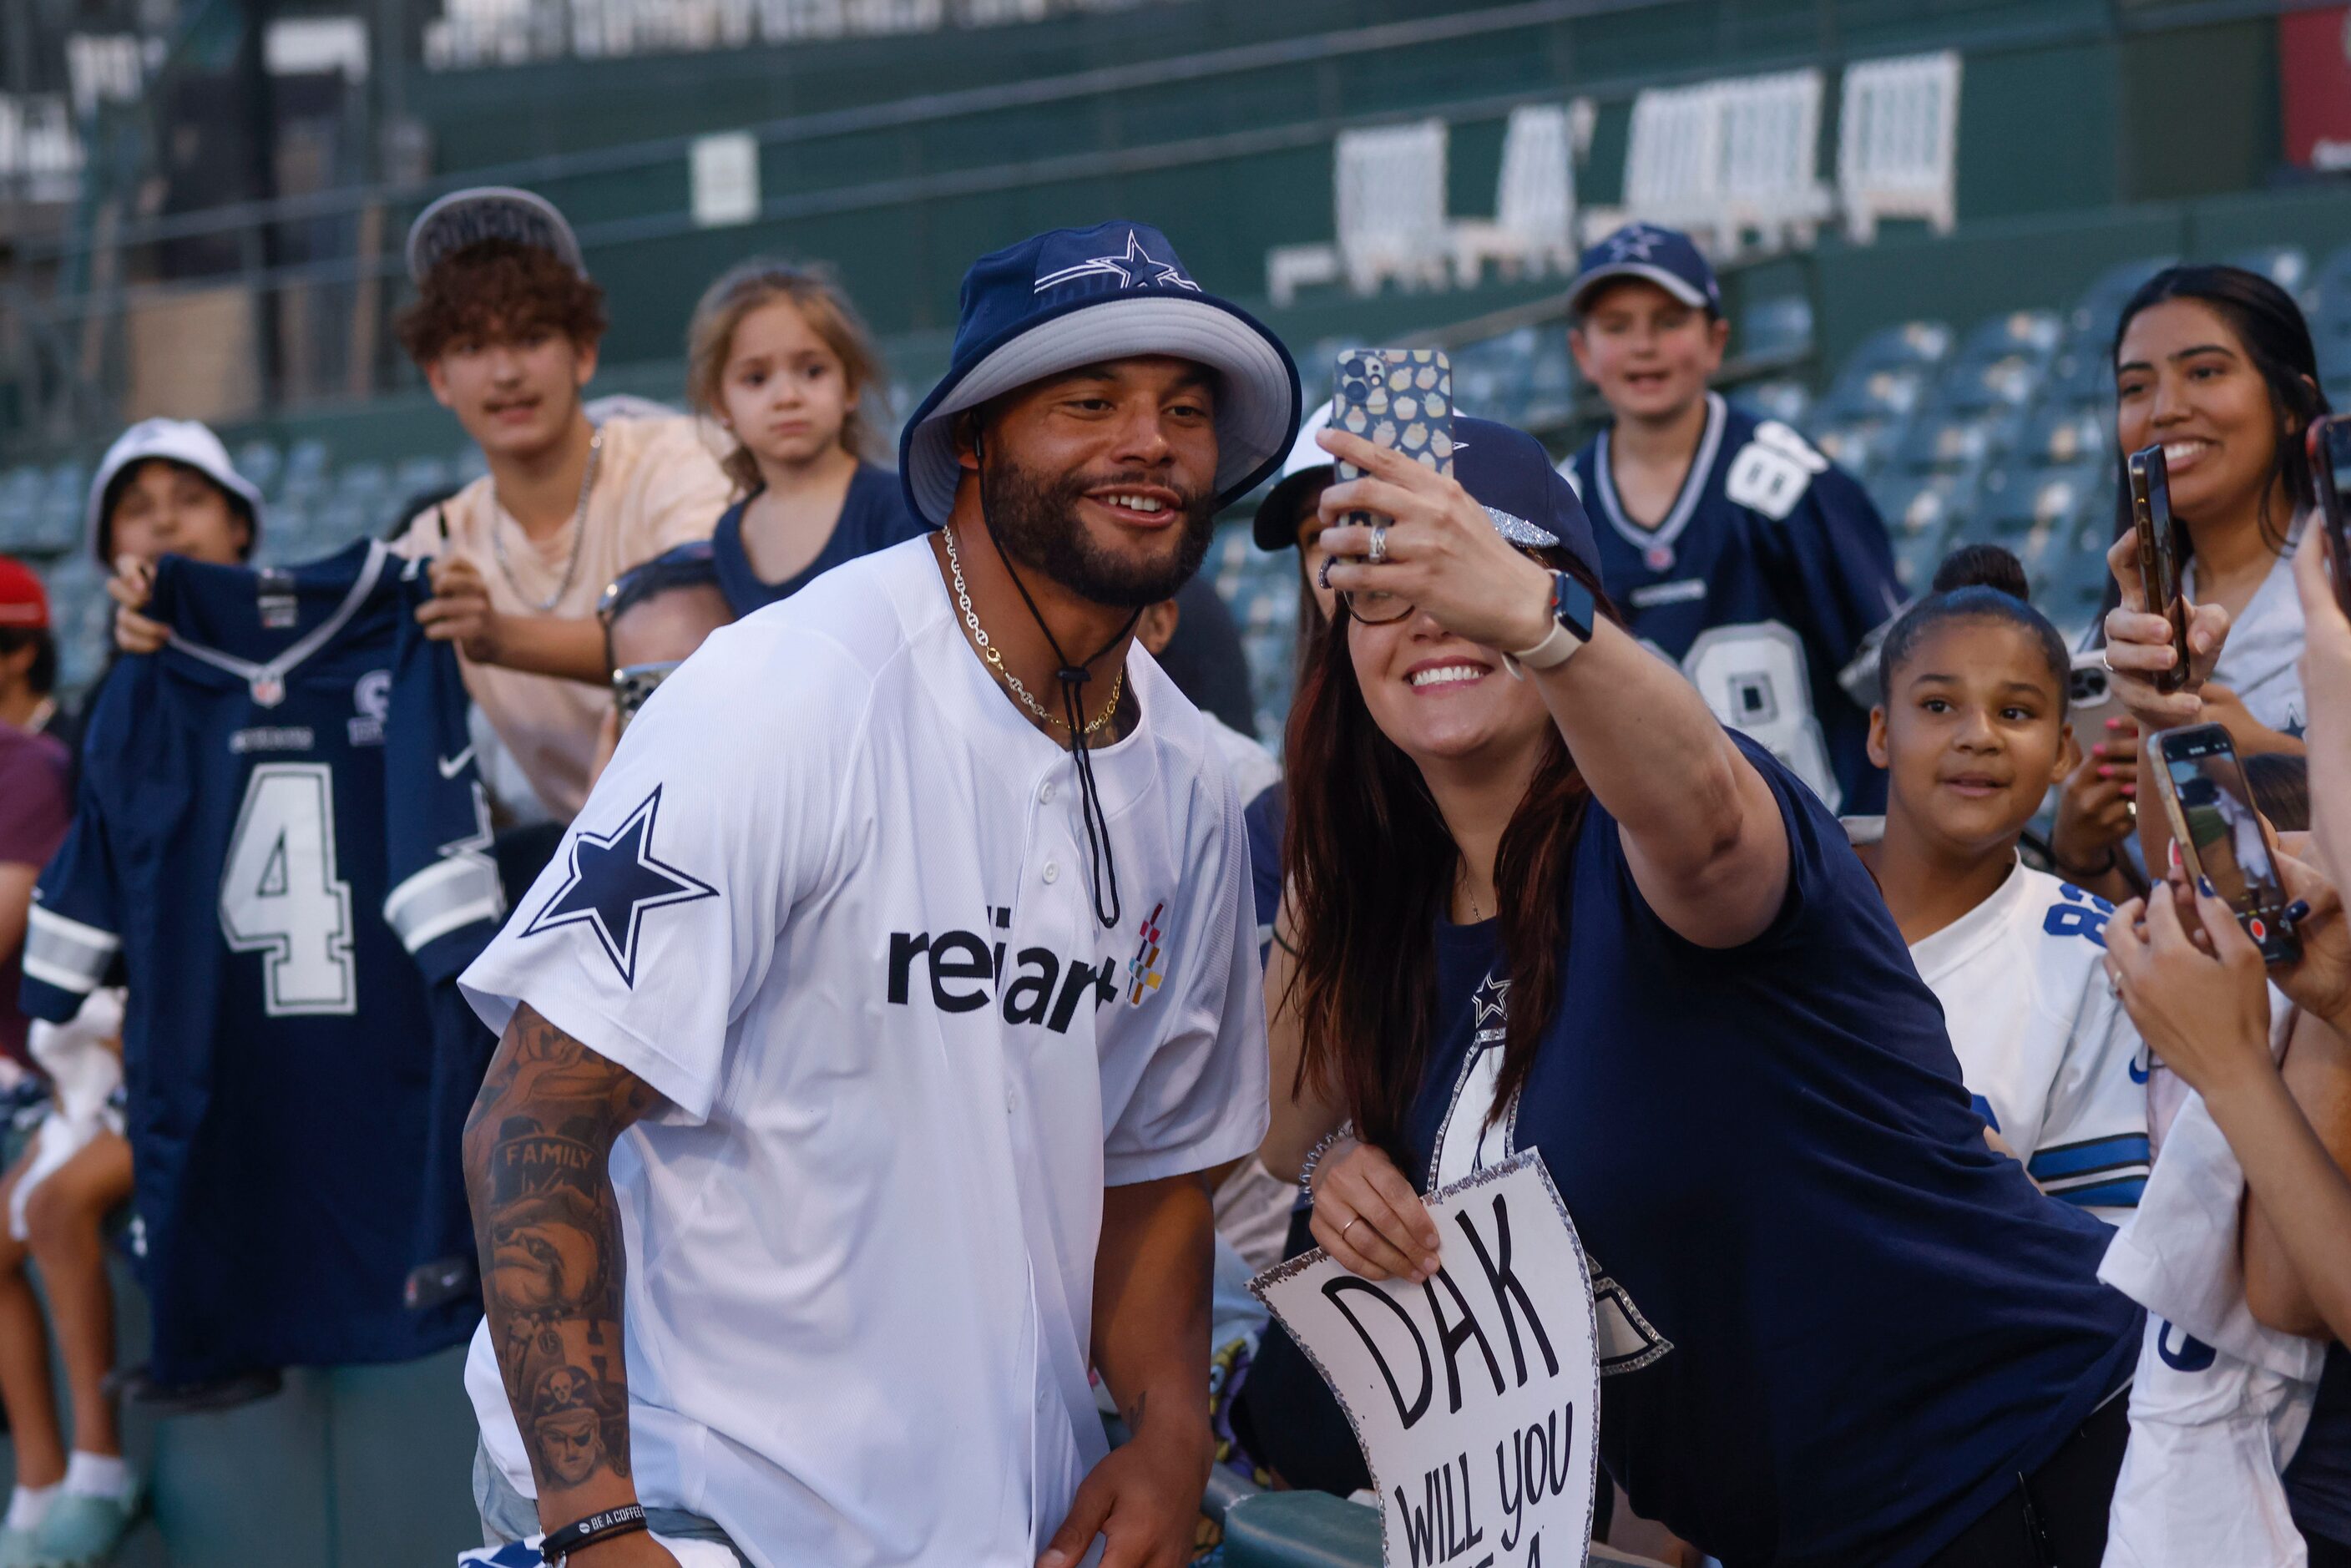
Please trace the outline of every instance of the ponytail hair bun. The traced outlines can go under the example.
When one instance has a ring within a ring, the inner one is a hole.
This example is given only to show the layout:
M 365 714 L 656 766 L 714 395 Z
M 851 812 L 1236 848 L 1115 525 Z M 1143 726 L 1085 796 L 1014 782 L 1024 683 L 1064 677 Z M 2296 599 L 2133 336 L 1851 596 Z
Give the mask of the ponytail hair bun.
M 1879 702 L 1889 706 L 1896 670 L 1913 655 L 1923 636 L 1945 622 L 1967 619 L 1990 620 L 2011 624 L 2025 632 L 2037 644 L 2055 685 L 2061 715 L 2067 697 L 2071 659 L 2062 638 L 2049 621 L 2031 603 L 2029 580 L 2018 557 L 2002 546 L 1973 542 L 1952 550 L 1936 570 L 1928 592 L 1899 613 L 1881 643 L 1878 668 Z
M 2030 591 L 2026 574 L 2020 559 L 2003 546 L 1987 543 L 1970 543 L 1954 549 L 1942 561 L 1932 579 L 1930 592 L 1940 594 L 1970 588 L 1985 588 L 1999 591 L 2022 601 L 2030 602 Z

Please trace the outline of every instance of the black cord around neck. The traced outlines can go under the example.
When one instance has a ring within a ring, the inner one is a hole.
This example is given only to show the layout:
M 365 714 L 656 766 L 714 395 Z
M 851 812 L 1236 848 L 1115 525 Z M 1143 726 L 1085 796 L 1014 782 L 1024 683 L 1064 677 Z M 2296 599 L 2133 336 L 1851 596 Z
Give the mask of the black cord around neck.
M 1129 635 L 1140 620 L 1140 608 L 1084 663 L 1073 663 L 1065 653 L 999 540 L 986 501 L 986 450 L 978 429 L 972 431 L 974 455 L 978 466 L 980 514 L 988 539 L 1060 664 L 1056 674 L 1081 792 L 1081 817 L 1087 839 L 1094 913 L 1103 928 L 1117 929 L 1123 912 L 1105 813 L 1102 806 L 1087 738 L 1082 693 L 1092 677 L 1088 666 Z

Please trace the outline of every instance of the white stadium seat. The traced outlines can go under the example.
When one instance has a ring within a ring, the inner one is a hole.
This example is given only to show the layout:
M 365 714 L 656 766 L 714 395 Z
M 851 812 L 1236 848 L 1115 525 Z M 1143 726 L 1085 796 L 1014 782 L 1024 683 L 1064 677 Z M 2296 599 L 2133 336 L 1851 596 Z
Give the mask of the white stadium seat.
M 1765 249 L 1778 249 L 1792 242 L 1808 246 L 1833 209 L 1832 193 L 1817 174 L 1823 76 L 1819 69 L 1803 69 L 1732 79 L 1719 85 L 1725 238 L 1733 248 L 1749 230 Z
M 1610 214 L 1609 228 L 1623 221 L 1638 220 L 1682 229 L 1710 248 L 1719 248 L 1724 208 L 1722 83 L 1707 83 L 1693 87 L 1643 90 L 1635 101 L 1625 172 L 1623 210 Z
M 1573 133 L 1569 107 L 1554 104 L 1522 105 L 1511 110 L 1506 127 L 1493 221 L 1462 220 L 1450 226 L 1455 273 L 1460 287 L 1475 287 L 1488 260 L 1498 262 L 1506 273 L 1573 270 L 1577 260 L 1574 235 Z
M 1955 225 L 1957 129 L 1961 65 L 1956 51 L 1857 62 L 1844 75 L 1840 127 L 1837 182 L 1848 233 L 1856 242 L 1870 242 L 1881 217 L 1923 218 L 1938 233 L 1949 233 Z

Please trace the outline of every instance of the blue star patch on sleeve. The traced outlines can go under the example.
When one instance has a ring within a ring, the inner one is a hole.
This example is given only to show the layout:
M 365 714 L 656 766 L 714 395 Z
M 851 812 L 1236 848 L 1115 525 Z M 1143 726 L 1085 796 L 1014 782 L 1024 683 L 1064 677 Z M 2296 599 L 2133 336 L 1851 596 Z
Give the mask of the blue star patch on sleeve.
M 652 843 L 663 789 L 657 785 L 612 833 L 601 834 L 580 828 L 573 835 L 567 879 L 523 932 L 525 937 L 579 922 L 590 925 L 625 984 L 632 988 L 639 933 L 645 915 L 653 909 L 717 896 L 717 889 L 655 856 Z

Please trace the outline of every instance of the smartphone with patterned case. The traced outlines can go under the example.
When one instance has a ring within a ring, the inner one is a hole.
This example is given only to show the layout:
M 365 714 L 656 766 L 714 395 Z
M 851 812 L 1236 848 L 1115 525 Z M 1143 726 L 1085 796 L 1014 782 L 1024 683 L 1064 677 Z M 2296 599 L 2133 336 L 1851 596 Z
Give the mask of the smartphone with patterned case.
M 1430 349 L 1343 350 L 1337 359 L 1332 427 L 1369 439 L 1375 445 L 1395 449 L 1449 477 L 1452 472 L 1452 408 L 1450 361 L 1442 350 Z M 1343 483 L 1364 476 L 1359 466 L 1341 460 L 1334 464 L 1334 480 Z M 1348 521 L 1359 526 L 1369 525 L 1371 515 L 1361 511 L 1349 514 Z

